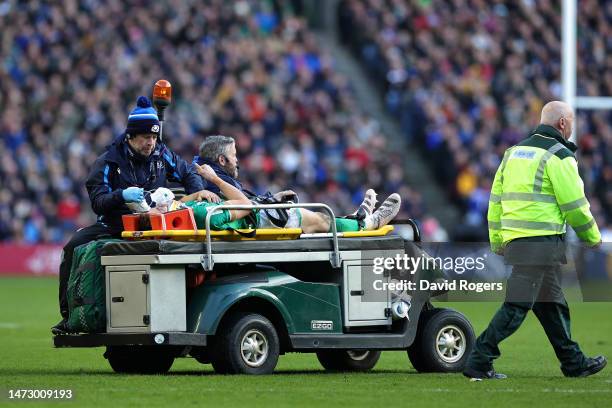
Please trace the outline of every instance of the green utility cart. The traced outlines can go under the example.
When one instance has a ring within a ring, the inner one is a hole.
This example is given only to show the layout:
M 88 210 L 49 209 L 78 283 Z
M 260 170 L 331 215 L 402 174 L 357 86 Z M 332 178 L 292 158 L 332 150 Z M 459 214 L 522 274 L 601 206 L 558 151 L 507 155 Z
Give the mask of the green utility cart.
M 417 243 L 389 233 L 391 226 L 383 230 L 363 233 L 298 234 L 292 239 L 274 239 L 262 234 L 265 239 L 244 238 L 236 241 L 215 240 L 215 231 L 191 232 L 203 240 L 175 240 L 171 231 L 160 231 L 156 239 L 149 239 L 155 232 L 124 234 L 130 238 L 141 238 L 108 243 L 102 248 L 101 263 L 104 267 L 106 291 L 106 330 L 102 333 L 61 334 L 54 337 L 54 347 L 106 347 L 105 355 L 114 371 L 121 373 L 164 373 L 170 369 L 175 358 L 192 357 L 204 364 L 211 364 L 217 373 L 269 374 L 273 372 L 280 355 L 291 352 L 314 353 L 326 370 L 363 371 L 374 368 L 383 350 L 405 350 L 413 366 L 420 372 L 461 372 L 474 341 L 473 328 L 465 316 L 453 310 L 434 308 L 430 302 L 431 292 L 397 292 L 374 290 L 371 280 L 375 278 L 387 281 L 402 278 L 413 280 L 423 278 L 418 274 L 397 277 L 392 271 L 376 276 L 371 273 L 374 258 L 407 254 L 417 256 L 422 253 Z M 420 235 L 416 224 L 410 221 L 417 242 Z M 332 214 L 328 207 L 319 205 Z M 279 234 L 284 238 L 292 234 Z

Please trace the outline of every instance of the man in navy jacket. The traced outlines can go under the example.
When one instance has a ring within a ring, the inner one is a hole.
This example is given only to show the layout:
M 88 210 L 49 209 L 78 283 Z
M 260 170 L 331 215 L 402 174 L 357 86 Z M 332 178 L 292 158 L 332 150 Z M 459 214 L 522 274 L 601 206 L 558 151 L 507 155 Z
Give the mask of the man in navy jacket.
M 331 219 L 327 213 L 312 211 L 306 208 L 281 210 L 275 209 L 261 210 L 256 224 L 258 228 L 300 228 L 306 233 L 328 232 L 331 227 L 330 223 L 334 221 L 339 232 L 377 229 L 389 223 L 397 214 L 401 205 L 401 197 L 397 194 L 391 194 L 381 205 L 378 210 L 374 211 L 376 200 L 376 192 L 369 188 L 365 193 L 364 200 L 356 211 L 349 216 Z M 251 200 L 260 204 L 271 204 L 287 202 L 297 202 L 298 198 L 296 193 L 290 189 L 273 194 L 269 192 L 263 195 L 257 195 L 244 188 L 238 179 L 239 168 L 235 142 L 233 138 L 221 135 L 213 135 L 205 138 L 200 147 L 200 155 L 194 157 L 193 163 L 209 165 L 221 179 L 241 191 Z M 218 188 L 208 183 L 206 188 L 215 194 L 221 194 Z
M 123 229 L 121 216 L 133 212 L 125 205 L 132 202 L 136 203 L 145 199 L 151 204 L 150 193 L 159 187 L 168 187 L 168 182 L 175 182 L 184 186 L 187 195 L 201 191 L 201 199 L 206 199 L 209 193 L 205 192 L 202 180 L 189 164 L 157 140 L 161 129 L 159 119 L 148 98 L 142 96 L 138 98 L 136 107 L 129 116 L 125 133 L 116 139 L 95 162 L 86 182 L 86 186 L 93 210 L 99 216 L 96 223 L 77 231 L 64 247 L 60 268 L 59 301 L 62 320 L 51 329 L 55 335 L 67 331 L 66 320 L 68 316 L 68 305 L 66 293 L 74 249 L 78 246 L 104 236 L 118 237 Z
M 244 189 L 238 178 L 239 167 L 235 142 L 233 138 L 221 135 L 207 136 L 200 147 L 200 155 L 194 157 L 193 162 L 199 165 L 208 164 L 222 180 L 242 191 L 248 196 L 253 196 L 256 194 Z M 219 188 L 211 183 L 207 183 L 206 188 L 216 194 L 221 194 Z

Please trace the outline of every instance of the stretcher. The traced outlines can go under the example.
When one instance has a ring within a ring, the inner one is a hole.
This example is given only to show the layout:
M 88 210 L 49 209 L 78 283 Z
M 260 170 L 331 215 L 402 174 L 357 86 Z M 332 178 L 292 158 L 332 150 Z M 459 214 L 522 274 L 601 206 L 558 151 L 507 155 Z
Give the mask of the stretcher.
M 384 226 L 376 230 L 366 231 L 337 232 L 335 223 L 331 222 L 331 232 L 327 233 L 304 234 L 300 228 L 272 228 L 249 230 L 226 230 L 218 231 L 212 230 L 210 226 L 212 216 L 224 210 L 254 210 L 303 208 L 312 208 L 321 209 L 329 215 L 331 220 L 335 219 L 335 214 L 329 206 L 321 203 L 303 203 L 299 204 L 235 205 L 220 205 L 212 208 L 208 211 L 205 222 L 206 229 L 197 229 L 195 220 L 191 208 L 182 209 L 164 214 L 151 215 L 151 224 L 154 229 L 143 231 L 134 230 L 137 224 L 133 218 L 124 216 L 124 224 L 127 230 L 122 232 L 122 238 L 130 240 L 154 239 L 161 239 L 175 241 L 202 241 L 206 243 L 206 257 L 203 262 L 204 270 L 210 270 L 214 267 L 212 242 L 216 240 L 227 241 L 260 241 L 301 240 L 293 246 L 298 252 L 303 239 L 322 239 L 331 238 L 333 246 L 330 259 L 334 267 L 339 267 L 340 261 L 338 238 L 360 238 L 385 236 L 392 232 L 394 228 L 390 225 Z M 278 248 L 274 244 L 272 248 Z

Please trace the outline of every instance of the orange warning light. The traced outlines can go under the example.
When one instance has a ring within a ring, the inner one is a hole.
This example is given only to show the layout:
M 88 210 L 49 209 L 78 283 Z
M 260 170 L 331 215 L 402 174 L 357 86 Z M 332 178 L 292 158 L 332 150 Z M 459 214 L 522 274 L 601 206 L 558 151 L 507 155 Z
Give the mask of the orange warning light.
M 153 100 L 163 100 L 169 102 L 171 101 L 172 93 L 172 87 L 169 81 L 162 79 L 156 82 L 154 86 L 153 95 Z

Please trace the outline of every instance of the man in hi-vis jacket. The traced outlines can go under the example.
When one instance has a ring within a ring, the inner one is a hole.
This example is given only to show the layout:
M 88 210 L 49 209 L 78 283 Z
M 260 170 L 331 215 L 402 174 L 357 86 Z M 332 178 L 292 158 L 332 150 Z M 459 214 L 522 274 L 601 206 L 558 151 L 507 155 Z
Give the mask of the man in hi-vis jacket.
M 571 338 L 569 309 L 561 289 L 560 280 L 560 265 L 566 262 L 564 238 L 566 223 L 570 225 L 584 244 L 592 247 L 600 245 L 601 236 L 585 196 L 575 157 L 576 145 L 570 142 L 574 114 L 570 106 L 560 101 L 546 103 L 542 111 L 540 124 L 531 135 L 519 144 L 508 149 L 495 175 L 489 203 L 488 217 L 490 242 L 493 252 L 504 255 L 506 264 L 514 265 L 507 283 L 505 302 L 494 316 L 488 327 L 478 338 L 464 370 L 464 375 L 471 378 L 487 379 L 507 377 L 493 370 L 493 361 L 500 356 L 499 343 L 517 330 L 531 309 L 543 327 L 561 365 L 561 371 L 567 377 L 581 377 L 595 374 L 606 366 L 606 357 L 588 358 Z

